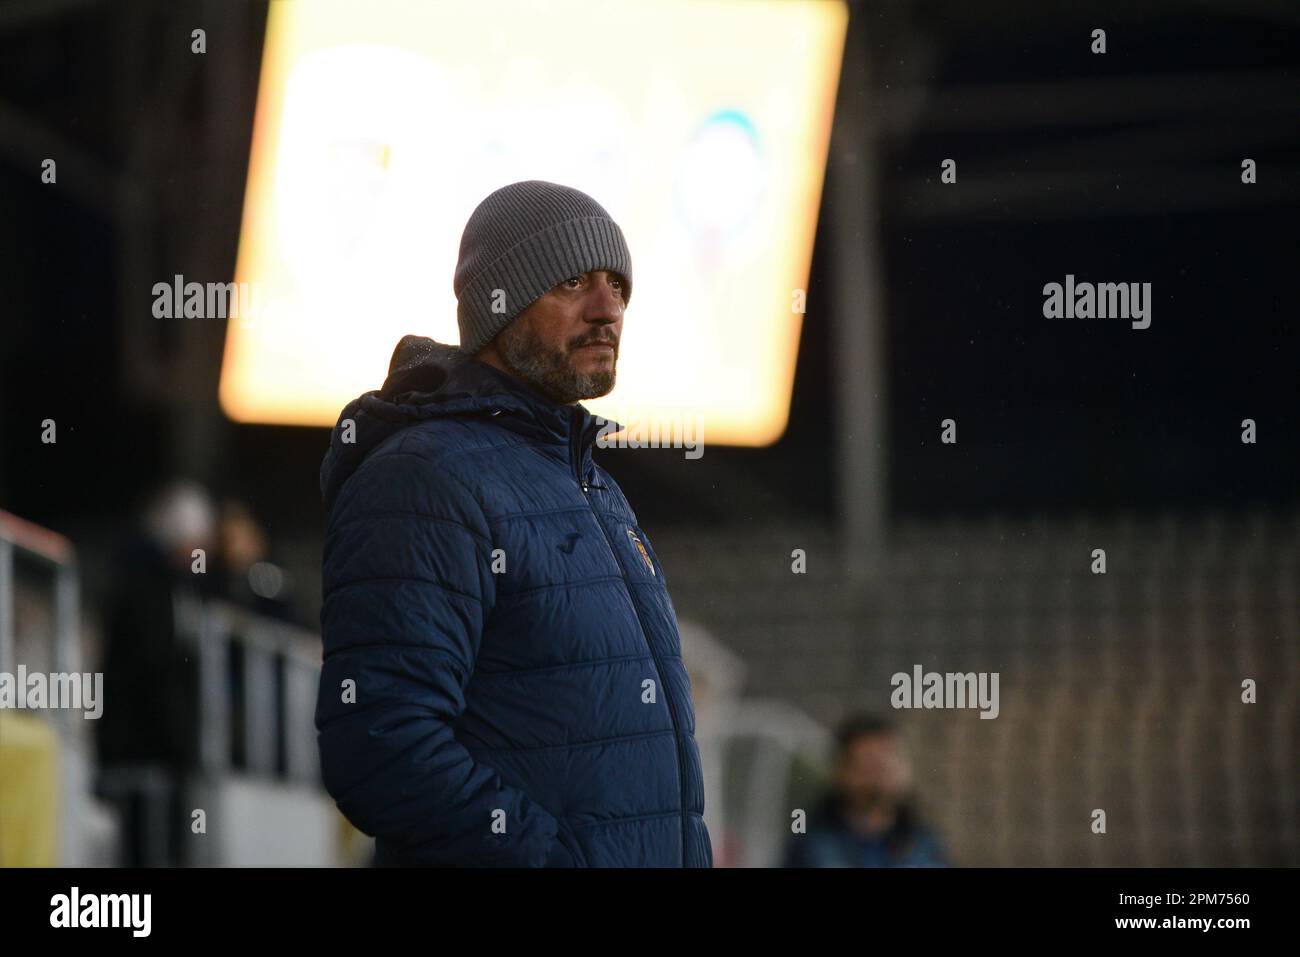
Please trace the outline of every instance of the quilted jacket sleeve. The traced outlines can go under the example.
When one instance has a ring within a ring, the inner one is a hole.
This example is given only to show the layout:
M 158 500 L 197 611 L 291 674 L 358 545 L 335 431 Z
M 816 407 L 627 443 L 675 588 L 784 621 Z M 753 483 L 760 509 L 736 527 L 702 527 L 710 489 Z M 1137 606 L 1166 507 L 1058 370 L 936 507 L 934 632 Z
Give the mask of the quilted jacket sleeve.
M 400 863 L 439 866 L 573 866 L 573 857 L 557 836 L 557 818 L 472 756 L 453 736 L 453 726 L 465 707 L 464 691 L 474 668 L 483 629 L 495 596 L 489 525 L 478 501 L 462 482 L 425 458 L 398 450 L 370 457 L 347 482 L 329 514 L 323 565 L 322 633 L 324 656 L 316 713 L 324 785 L 346 817 Z

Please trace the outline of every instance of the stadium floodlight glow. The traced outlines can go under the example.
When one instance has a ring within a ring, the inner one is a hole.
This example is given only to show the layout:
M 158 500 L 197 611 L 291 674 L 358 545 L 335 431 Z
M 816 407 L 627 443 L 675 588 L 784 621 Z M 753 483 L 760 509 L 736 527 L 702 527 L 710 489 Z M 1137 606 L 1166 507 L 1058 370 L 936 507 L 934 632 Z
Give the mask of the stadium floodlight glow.
M 270 4 L 235 280 L 257 288 L 257 315 L 229 321 L 219 394 L 225 414 L 237 421 L 332 426 L 344 402 L 382 382 L 394 344 L 406 333 L 458 342 L 452 279 L 461 231 L 475 205 L 492 190 L 516 180 L 543 179 L 574 186 L 595 197 L 623 227 L 633 257 L 635 293 L 624 322 L 616 390 L 584 405 L 623 424 L 694 416 L 707 443 L 765 446 L 780 437 L 787 423 L 802 314 L 848 14 L 843 0 L 668 0 L 414 3 L 407 0 L 315 0 Z

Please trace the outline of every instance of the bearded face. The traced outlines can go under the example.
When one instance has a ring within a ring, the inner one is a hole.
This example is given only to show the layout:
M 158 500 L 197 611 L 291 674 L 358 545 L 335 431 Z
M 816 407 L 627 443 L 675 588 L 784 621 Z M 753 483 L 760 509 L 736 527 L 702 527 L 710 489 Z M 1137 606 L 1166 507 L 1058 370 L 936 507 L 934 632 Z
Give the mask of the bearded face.
M 601 270 L 578 274 L 558 284 L 534 301 L 477 354 L 479 359 L 513 375 L 562 405 L 604 395 L 614 389 L 616 365 L 623 321 L 626 281 L 617 273 Z
M 502 331 L 496 340 L 498 354 L 511 373 L 561 405 L 608 394 L 615 386 L 618 345 L 615 331 L 607 326 L 585 329 L 571 339 L 544 336 L 525 315 Z

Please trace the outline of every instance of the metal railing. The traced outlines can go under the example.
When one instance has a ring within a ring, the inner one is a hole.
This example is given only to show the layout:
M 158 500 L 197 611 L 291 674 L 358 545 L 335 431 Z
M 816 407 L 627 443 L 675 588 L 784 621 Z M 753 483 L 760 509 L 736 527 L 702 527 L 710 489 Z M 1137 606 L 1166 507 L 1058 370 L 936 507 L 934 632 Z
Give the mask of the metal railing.
M 227 841 L 199 836 L 189 828 L 190 821 L 175 822 L 176 807 L 213 809 L 238 791 L 240 813 L 268 819 L 318 819 L 322 790 L 313 714 L 320 668 L 319 637 L 305 628 L 264 616 L 224 600 L 202 598 L 190 588 L 174 588 L 171 596 L 176 643 L 195 651 L 197 698 L 192 702 L 197 751 L 194 771 L 184 774 L 158 766 L 126 766 L 104 775 L 106 789 L 138 806 L 144 865 L 222 866 L 247 864 L 252 837 L 234 847 Z M 297 858 L 278 862 L 300 864 Z
M 0 672 L 14 674 L 18 667 L 16 624 L 17 588 L 16 565 L 20 560 L 52 574 L 52 671 L 63 673 L 80 672 L 79 577 L 76 552 L 68 538 L 0 509 Z M 58 740 L 57 857 L 60 865 L 69 866 L 94 862 L 86 856 L 93 853 L 82 835 L 96 811 L 90 792 L 89 776 L 93 762 L 82 740 L 81 712 L 71 709 L 54 709 L 49 718 Z
M 200 765 L 205 774 L 224 774 L 236 768 L 250 774 L 319 786 L 319 755 L 313 718 L 321 665 L 319 636 L 307 629 L 258 614 L 225 601 L 181 602 L 178 611 L 178 636 L 197 645 L 199 666 L 199 727 Z
M 727 848 L 727 865 L 739 867 L 779 867 L 785 853 L 792 804 L 791 771 L 798 762 L 821 779 L 828 776 L 831 735 L 827 729 L 798 709 L 780 700 L 755 699 L 738 702 L 727 716 L 725 728 L 720 732 L 717 752 L 728 787 L 727 791 L 708 798 L 727 801 L 722 817 L 725 829 L 721 836 L 732 842 Z M 741 746 L 753 754 L 748 761 L 737 760 Z
M 791 770 L 797 762 L 824 776 L 832 737 L 828 730 L 801 710 L 783 701 L 743 698 L 747 669 L 743 660 L 714 637 L 702 624 L 687 618 L 678 621 L 684 655 L 696 693 L 696 736 L 704 765 L 705 787 L 705 818 L 713 840 L 715 866 L 763 867 L 778 866 L 784 852 L 782 821 L 789 812 Z M 742 751 L 753 756 L 743 761 Z
M 54 573 L 54 671 L 69 672 L 78 670 L 78 602 L 79 586 L 75 550 L 66 537 L 0 510 L 0 672 L 14 672 L 16 662 L 15 637 L 15 562 L 18 557 L 30 559 Z

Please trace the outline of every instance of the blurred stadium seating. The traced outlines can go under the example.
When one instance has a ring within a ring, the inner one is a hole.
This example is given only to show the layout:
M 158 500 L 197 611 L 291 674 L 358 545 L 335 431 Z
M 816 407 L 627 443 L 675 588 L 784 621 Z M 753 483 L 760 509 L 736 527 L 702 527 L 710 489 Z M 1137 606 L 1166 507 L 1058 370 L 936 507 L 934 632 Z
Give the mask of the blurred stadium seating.
M 921 799 L 961 865 L 1227 866 L 1296 864 L 1298 650 L 1300 515 L 1252 515 L 1035 522 L 911 523 L 899 526 L 879 580 L 864 587 L 848 577 L 831 536 L 812 527 L 780 525 L 719 538 L 666 533 L 656 542 L 672 586 L 697 700 L 700 745 L 709 777 L 707 814 L 719 866 L 775 865 L 793 808 L 806 805 L 826 779 L 830 725 L 851 708 L 887 708 L 891 674 L 918 663 L 937 670 L 1000 672 L 1002 699 L 996 720 L 981 720 L 973 711 L 917 710 L 902 717 L 914 751 Z M 345 826 L 320 786 L 312 716 L 320 644 L 311 632 L 213 601 L 181 611 L 182 632 L 199 650 L 202 772 L 188 783 L 191 805 L 206 809 L 212 839 L 191 839 L 183 857 L 189 864 L 333 864 L 364 861 L 366 841 Z M 58 862 L 111 863 L 116 840 L 107 810 L 90 793 L 85 724 L 77 714 L 36 712 L 55 732 L 60 777 L 57 828 L 33 819 L 27 831 L 61 835 Z M 12 642 L 30 668 L 49 668 L 82 654 L 73 634 L 57 641 L 55 590 L 28 574 L 0 574 L 3 606 L 16 609 Z M 3 784 L 5 805 L 48 816 L 48 776 L 31 774 Z M 49 837 L 7 852 L 6 863 L 52 863 Z M 791 588 L 789 551 L 805 548 L 809 571 Z M 10 722 L 9 749 L 42 739 Z M 1257 681 L 1259 704 L 1237 705 L 1245 678 Z M 1107 574 L 1091 574 L 1091 551 L 1106 548 Z M 1107 834 L 1089 830 L 1094 807 L 1107 810 Z M 93 645 L 95 609 L 81 615 Z M 143 775 L 122 787 L 144 789 L 153 779 Z M 8 535 L 5 554 L 23 553 Z
M 1300 862 L 1296 833 L 1299 634 L 1300 515 L 1258 512 L 1253 514 L 900 524 L 877 582 L 855 586 L 830 534 L 814 528 L 779 525 L 715 538 L 665 531 L 655 538 L 680 615 L 696 619 L 747 664 L 747 693 L 785 700 L 825 725 L 856 708 L 889 709 L 890 676 L 917 663 L 941 671 L 999 671 L 1002 709 L 996 720 L 980 720 L 974 712 L 935 710 L 900 713 L 915 753 L 920 798 L 961 864 L 983 866 L 1295 865 Z M 802 587 L 791 585 L 790 550 L 804 547 L 810 559 Z M 790 802 L 769 809 L 769 827 L 788 829 Z M 1092 808 L 1107 810 L 1107 834 L 1095 836 L 1089 828 Z M 1258 704 L 1240 704 L 1241 682 L 1250 677 L 1258 684 Z M 1107 574 L 1091 574 L 1091 551 L 1100 547 L 1107 552 Z M 810 788 L 815 766 L 794 779 L 795 796 Z

